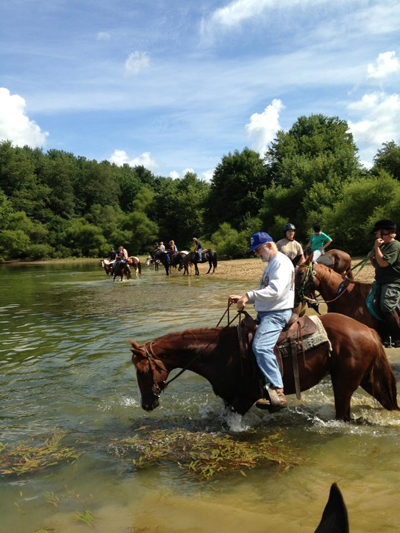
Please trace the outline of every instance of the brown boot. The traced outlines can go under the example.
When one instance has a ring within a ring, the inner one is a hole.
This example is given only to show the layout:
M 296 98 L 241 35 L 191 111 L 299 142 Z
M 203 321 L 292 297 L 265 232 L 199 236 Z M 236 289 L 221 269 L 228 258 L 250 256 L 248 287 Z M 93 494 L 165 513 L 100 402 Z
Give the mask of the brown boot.
M 284 388 L 267 388 L 269 399 L 264 398 L 260 399 L 256 402 L 256 407 L 262 409 L 267 409 L 271 411 L 278 410 L 282 408 L 287 408 L 287 402 L 286 398 L 284 394 Z

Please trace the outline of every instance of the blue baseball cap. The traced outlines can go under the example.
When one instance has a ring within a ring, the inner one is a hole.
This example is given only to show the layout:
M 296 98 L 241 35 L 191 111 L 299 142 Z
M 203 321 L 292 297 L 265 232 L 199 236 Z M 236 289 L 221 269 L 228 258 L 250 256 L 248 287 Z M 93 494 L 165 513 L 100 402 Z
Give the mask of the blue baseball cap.
M 252 252 L 263 244 L 267 242 L 273 242 L 272 238 L 268 233 L 264 232 L 259 232 L 254 234 L 253 234 L 250 239 L 251 248 L 250 249 L 248 253 Z

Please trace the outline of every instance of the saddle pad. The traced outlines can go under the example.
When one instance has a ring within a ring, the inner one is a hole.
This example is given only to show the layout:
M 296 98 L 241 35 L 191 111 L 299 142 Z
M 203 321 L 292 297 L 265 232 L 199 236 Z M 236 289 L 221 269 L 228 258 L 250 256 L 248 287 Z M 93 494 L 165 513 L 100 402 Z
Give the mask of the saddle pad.
M 329 347 L 329 353 L 333 350 L 329 339 L 325 329 L 319 317 L 315 316 L 308 316 L 313 321 L 317 328 L 316 332 L 309 336 L 303 339 L 304 349 L 306 351 L 325 343 L 328 343 Z M 282 356 L 287 356 L 291 354 L 290 346 L 290 342 L 286 342 L 282 345 L 279 345 L 279 349 L 281 350 Z
M 334 259 L 330 254 L 326 253 L 325 254 L 320 256 L 317 260 L 317 264 L 321 264 L 326 266 L 328 267 L 332 267 L 334 264 Z

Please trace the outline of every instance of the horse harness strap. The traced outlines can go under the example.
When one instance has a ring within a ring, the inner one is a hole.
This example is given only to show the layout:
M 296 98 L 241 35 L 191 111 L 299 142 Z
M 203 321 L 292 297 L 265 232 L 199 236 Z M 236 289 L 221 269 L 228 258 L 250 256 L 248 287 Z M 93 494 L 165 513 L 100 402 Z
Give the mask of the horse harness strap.
M 206 347 L 201 350 L 191 359 L 187 365 L 183 368 L 172 378 L 164 383 L 163 390 L 172 382 L 182 375 L 186 370 L 188 370 L 193 363 L 212 343 L 209 343 Z M 218 323 L 217 328 L 227 312 L 228 314 L 228 323 L 223 329 L 230 326 L 233 321 L 239 316 L 239 322 L 240 318 L 241 312 L 239 311 L 232 320 L 229 320 L 229 310 L 230 306 L 229 305 Z M 156 357 L 150 346 L 151 351 L 147 349 L 147 345 L 145 345 L 146 351 L 147 356 Z

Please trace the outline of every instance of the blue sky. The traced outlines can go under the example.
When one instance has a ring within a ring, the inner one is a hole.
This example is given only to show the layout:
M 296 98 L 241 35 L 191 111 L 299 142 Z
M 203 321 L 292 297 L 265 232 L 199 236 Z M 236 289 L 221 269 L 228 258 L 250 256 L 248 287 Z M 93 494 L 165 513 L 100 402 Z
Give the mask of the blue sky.
M 360 150 L 360 159 L 368 166 L 382 143 L 393 140 L 400 144 L 400 1 L 366 0 L 213 0 L 116 0 L 14 0 L 0 4 L 0 139 L 10 139 L 17 145 L 60 149 L 98 161 L 106 159 L 116 163 L 143 164 L 157 175 L 179 177 L 189 168 L 206 180 L 226 153 L 249 146 L 263 154 L 279 128 L 287 130 L 299 116 L 321 113 L 347 120 Z

